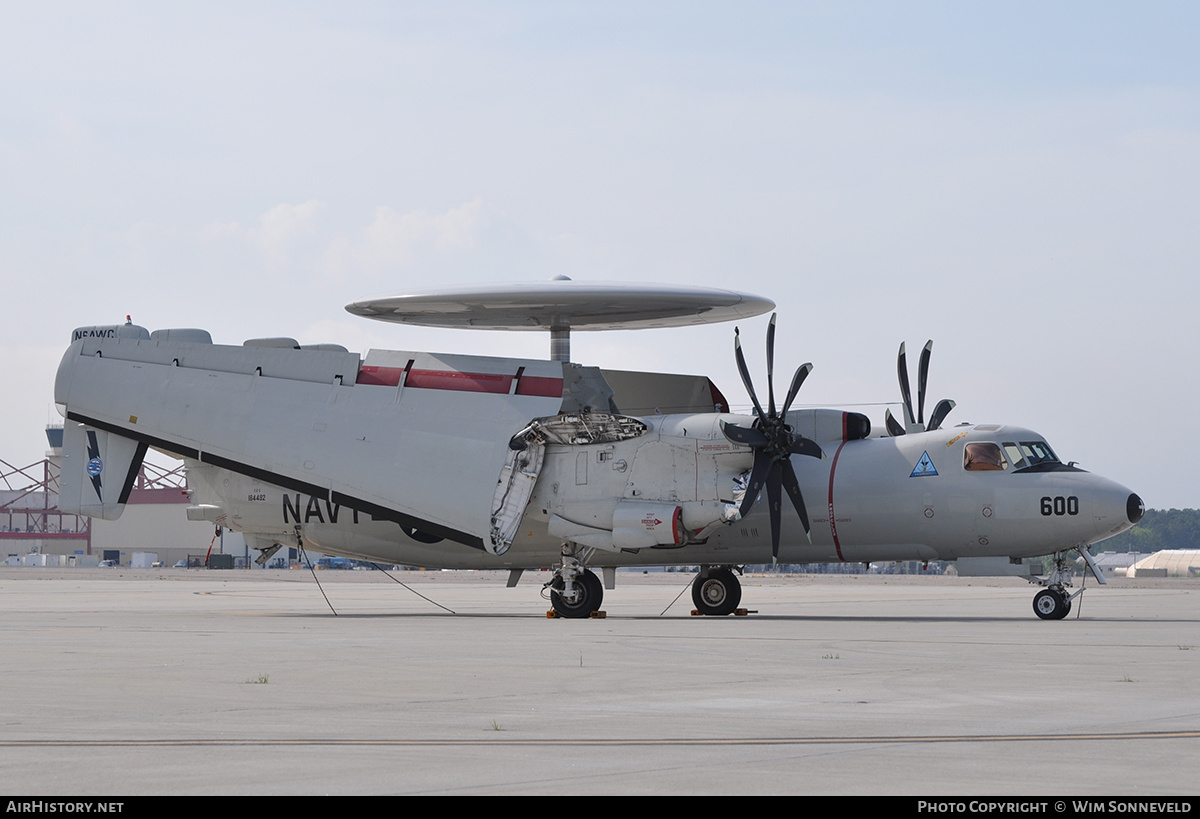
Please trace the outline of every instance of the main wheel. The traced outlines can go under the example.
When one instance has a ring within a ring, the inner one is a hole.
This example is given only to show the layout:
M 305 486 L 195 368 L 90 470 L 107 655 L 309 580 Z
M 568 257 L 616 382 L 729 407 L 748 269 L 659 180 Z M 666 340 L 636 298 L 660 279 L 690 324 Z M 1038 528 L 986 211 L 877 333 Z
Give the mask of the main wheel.
M 554 611 L 562 617 L 576 619 L 590 617 L 592 613 L 600 609 L 603 598 L 603 584 L 597 576 L 589 570 L 585 570 L 576 576 L 574 585 L 579 593 L 574 602 L 568 602 L 560 593 L 566 586 L 561 577 L 555 577 L 551 584 L 551 600 Z
M 1033 607 L 1037 617 L 1046 620 L 1062 620 L 1069 612 L 1071 607 L 1069 599 L 1060 591 L 1049 589 L 1044 589 L 1034 596 Z
M 732 571 L 724 568 L 714 568 L 696 578 L 692 586 L 692 598 L 697 610 L 703 615 L 714 616 L 722 616 L 730 614 L 736 610 L 741 598 L 740 583 Z

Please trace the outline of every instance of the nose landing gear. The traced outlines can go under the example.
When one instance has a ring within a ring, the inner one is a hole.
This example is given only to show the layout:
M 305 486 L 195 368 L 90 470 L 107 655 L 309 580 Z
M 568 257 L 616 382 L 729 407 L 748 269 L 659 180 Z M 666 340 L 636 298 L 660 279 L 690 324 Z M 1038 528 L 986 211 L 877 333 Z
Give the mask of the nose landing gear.
M 556 570 L 553 579 L 543 587 L 543 597 L 549 595 L 554 615 L 565 618 L 579 619 L 597 616 L 603 601 L 603 582 L 592 572 L 583 566 L 583 552 L 570 544 L 564 544 L 562 555 L 562 566 Z
M 1033 609 L 1039 618 L 1047 620 L 1057 620 L 1065 618 L 1069 614 L 1071 607 L 1071 598 L 1065 590 L 1061 588 L 1046 588 L 1036 594 L 1033 603 Z
M 1034 613 L 1040 618 L 1046 620 L 1062 620 L 1070 613 L 1073 599 L 1082 594 L 1083 588 L 1071 595 L 1067 590 L 1071 585 L 1071 574 L 1067 559 L 1068 551 L 1060 551 L 1053 554 L 1054 569 L 1046 578 L 1033 581 L 1045 587 L 1035 595 L 1033 602 Z M 1086 547 L 1081 547 L 1077 550 L 1089 569 L 1102 585 L 1106 582 L 1101 571 Z

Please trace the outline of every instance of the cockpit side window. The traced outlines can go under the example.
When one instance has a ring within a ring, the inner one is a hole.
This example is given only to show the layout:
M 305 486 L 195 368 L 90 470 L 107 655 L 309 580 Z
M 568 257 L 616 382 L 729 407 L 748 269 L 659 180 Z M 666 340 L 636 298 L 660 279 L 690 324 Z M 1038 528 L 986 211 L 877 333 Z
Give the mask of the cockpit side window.
M 968 471 L 1001 471 L 1005 469 L 1007 464 L 1004 454 L 997 444 L 989 442 L 974 442 L 964 445 L 964 469 Z
M 1020 469 L 1029 465 L 1022 453 L 1022 451 L 1015 442 L 1004 442 L 1002 445 L 1005 453 L 1014 469 Z

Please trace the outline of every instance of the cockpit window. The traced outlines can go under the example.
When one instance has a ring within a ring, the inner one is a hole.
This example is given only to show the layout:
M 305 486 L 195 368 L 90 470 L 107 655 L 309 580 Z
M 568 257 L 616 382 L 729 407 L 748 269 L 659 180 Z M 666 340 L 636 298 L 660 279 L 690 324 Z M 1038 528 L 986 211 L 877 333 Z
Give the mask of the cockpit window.
M 997 444 L 989 442 L 974 442 L 964 445 L 964 468 L 968 471 L 1001 471 L 1005 469 L 1007 464 L 1003 453 Z
M 1018 442 L 1003 442 L 1002 446 L 1015 471 L 1037 468 L 1033 471 L 1042 471 L 1064 469 L 1056 455 L 1045 441 L 1035 440 Z
M 1045 441 L 1027 441 L 1020 444 L 1021 451 L 1026 458 L 1028 466 L 1035 466 L 1041 463 L 1048 462 L 1058 462 L 1058 458 Z
M 1029 465 L 1024 456 L 1019 446 L 1014 442 L 1003 442 L 1003 448 L 1010 461 L 1015 469 L 1020 469 Z

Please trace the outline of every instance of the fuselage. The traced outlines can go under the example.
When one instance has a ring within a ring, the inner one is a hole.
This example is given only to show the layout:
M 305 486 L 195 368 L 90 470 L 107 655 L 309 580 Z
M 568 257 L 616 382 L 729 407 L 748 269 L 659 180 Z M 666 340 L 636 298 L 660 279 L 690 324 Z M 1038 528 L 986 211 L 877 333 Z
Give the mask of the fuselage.
M 594 566 L 727 565 L 769 562 L 772 556 L 768 505 L 740 498 L 757 451 L 726 436 L 731 428 L 752 429 L 755 418 L 709 411 L 635 417 L 621 415 L 601 371 L 562 362 L 374 350 L 365 358 L 328 344 L 306 349 L 262 339 L 239 347 L 215 345 L 202 330 L 148 331 L 129 325 L 119 328 L 81 328 L 59 367 L 55 400 L 68 420 L 60 507 L 107 518 L 118 517 L 147 446 L 185 459 L 192 495 L 189 517 L 241 531 L 257 549 L 296 543 L 332 555 L 435 568 L 542 568 L 560 563 L 564 543 L 583 551 Z M 791 462 L 811 527 L 811 540 L 790 507 L 781 515 L 779 559 L 784 562 L 852 562 L 1034 556 L 1077 548 L 1119 533 L 1141 518 L 1141 501 L 1128 488 L 1060 462 L 1041 435 L 1007 425 L 969 425 L 889 437 L 864 437 L 869 426 L 836 409 L 788 412 L 788 428 L 819 446 L 824 458 L 792 455 Z M 648 385 L 680 377 L 632 374 Z M 700 377 L 698 392 L 706 401 L 711 383 Z M 714 388 L 709 409 L 725 403 Z
M 1053 460 L 1013 463 L 1012 453 L 1049 450 L 1040 434 L 1012 425 L 967 425 L 905 436 L 824 442 L 825 460 L 792 456 L 811 523 L 811 544 L 794 514 L 783 514 L 779 561 L 789 563 L 912 560 L 955 560 L 962 557 L 1030 557 L 1094 543 L 1129 529 L 1141 516 L 1141 500 L 1127 488 L 1105 478 Z M 551 446 L 511 548 L 501 556 L 440 538 L 319 499 L 195 462 L 188 469 L 196 503 L 211 503 L 228 511 L 224 526 L 290 543 L 298 529 L 306 545 L 328 554 L 435 568 L 543 568 L 557 562 L 564 537 L 549 530 L 552 516 L 595 529 L 611 527 L 613 502 L 623 497 L 683 511 L 691 533 L 733 500 L 733 478 L 751 468 L 751 452 L 724 439 L 716 421 L 733 417 L 686 415 L 640 419 L 650 428 L 644 438 L 613 445 Z M 746 518 L 711 528 L 702 539 L 635 549 L 596 549 L 588 562 L 597 566 L 629 566 L 764 563 L 772 559 L 767 505 L 758 503 Z M 984 469 L 964 461 L 969 444 L 991 445 L 1006 456 Z

